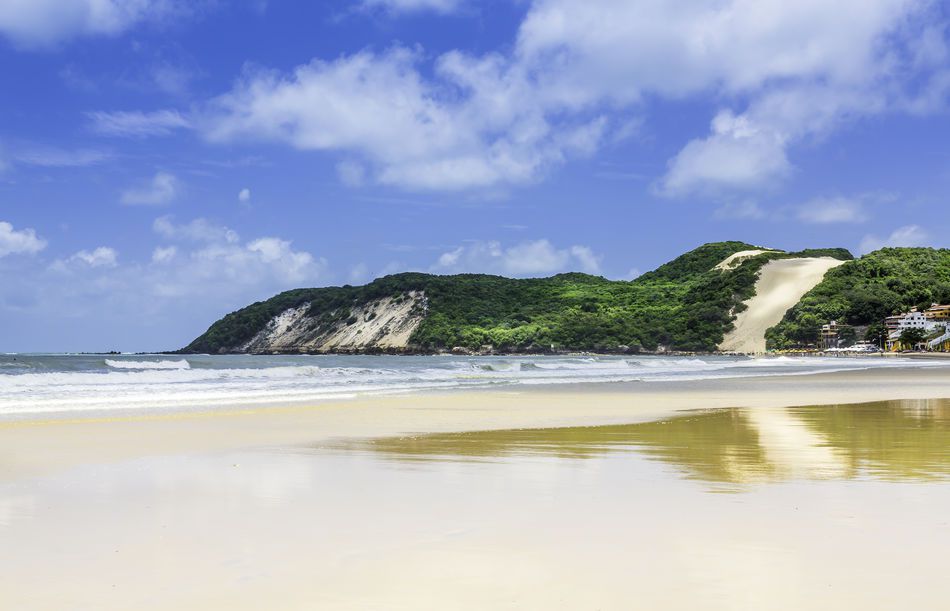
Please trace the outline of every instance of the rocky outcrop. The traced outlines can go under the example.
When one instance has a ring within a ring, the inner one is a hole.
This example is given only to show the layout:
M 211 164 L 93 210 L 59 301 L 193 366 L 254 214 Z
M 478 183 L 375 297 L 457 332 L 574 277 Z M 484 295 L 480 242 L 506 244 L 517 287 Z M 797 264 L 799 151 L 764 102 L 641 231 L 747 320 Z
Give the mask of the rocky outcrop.
M 409 339 L 424 318 L 427 305 L 424 292 L 411 292 L 398 298 L 388 297 L 372 300 L 351 309 L 329 322 L 323 318 L 308 316 L 309 304 L 287 309 L 273 318 L 255 336 L 238 348 L 237 352 L 256 353 L 281 352 L 306 352 L 310 353 L 335 352 L 398 351 L 409 348 Z

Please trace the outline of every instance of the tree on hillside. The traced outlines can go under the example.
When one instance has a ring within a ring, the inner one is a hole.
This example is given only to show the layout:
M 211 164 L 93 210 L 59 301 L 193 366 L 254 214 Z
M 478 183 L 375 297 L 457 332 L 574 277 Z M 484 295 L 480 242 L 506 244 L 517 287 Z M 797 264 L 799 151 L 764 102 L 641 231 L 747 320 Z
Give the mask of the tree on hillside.
M 922 329 L 914 328 L 909 328 L 903 330 L 900 336 L 900 343 L 907 349 L 914 349 L 919 344 L 925 340 L 926 334 Z

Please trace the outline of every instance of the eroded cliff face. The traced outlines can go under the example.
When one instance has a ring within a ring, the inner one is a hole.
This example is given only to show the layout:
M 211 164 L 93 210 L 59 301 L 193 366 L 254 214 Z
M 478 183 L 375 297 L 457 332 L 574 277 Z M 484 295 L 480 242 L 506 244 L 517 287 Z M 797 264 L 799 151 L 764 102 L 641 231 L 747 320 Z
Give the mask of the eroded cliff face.
M 258 353 L 277 352 L 359 352 L 381 350 L 400 350 L 409 348 L 409 339 L 425 316 L 427 306 L 424 292 L 410 292 L 397 299 L 387 297 L 370 301 L 358 307 L 351 308 L 348 313 L 330 322 L 324 319 L 306 316 L 310 304 L 288 309 L 269 321 L 266 326 L 250 340 L 238 348 L 238 352 Z

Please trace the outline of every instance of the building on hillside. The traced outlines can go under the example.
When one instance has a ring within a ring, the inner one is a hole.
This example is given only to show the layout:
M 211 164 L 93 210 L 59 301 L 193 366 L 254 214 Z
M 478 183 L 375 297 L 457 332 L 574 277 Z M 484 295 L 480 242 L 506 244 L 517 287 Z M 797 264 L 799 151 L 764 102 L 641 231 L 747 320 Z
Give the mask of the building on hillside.
M 924 316 L 929 320 L 937 322 L 950 322 L 950 305 L 932 304 L 931 307 L 924 311 Z
M 833 320 L 826 324 L 821 326 L 819 333 L 819 349 L 824 351 L 841 348 L 850 327 L 850 325 L 840 324 Z
M 921 312 L 916 308 L 912 308 L 910 312 L 898 315 L 890 316 L 885 319 L 885 325 L 888 331 L 887 348 L 893 352 L 902 348 L 900 339 L 903 332 L 908 329 L 919 329 L 927 335 L 945 329 L 950 322 L 950 306 L 942 306 L 935 304 L 925 312 Z
M 889 338 L 898 330 L 903 314 L 898 314 L 886 317 L 884 323 L 886 330 L 888 338 Z

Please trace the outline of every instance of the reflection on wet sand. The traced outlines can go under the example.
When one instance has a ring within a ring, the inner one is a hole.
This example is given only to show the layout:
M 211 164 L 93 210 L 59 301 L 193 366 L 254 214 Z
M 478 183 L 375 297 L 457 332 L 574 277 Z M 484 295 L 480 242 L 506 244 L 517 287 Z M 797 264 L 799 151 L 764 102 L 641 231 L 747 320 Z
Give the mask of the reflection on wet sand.
M 576 459 L 589 458 L 615 452 L 635 452 L 676 466 L 686 477 L 713 483 L 738 484 L 796 479 L 829 479 L 863 477 L 920 480 L 946 478 L 950 473 L 950 400 L 909 400 L 847 405 L 831 405 L 778 409 L 731 409 L 697 412 L 660 421 L 627 425 L 529 430 L 512 430 L 414 436 L 378 439 L 347 446 L 400 461 L 426 461 L 491 460 L 508 456 L 545 455 Z

